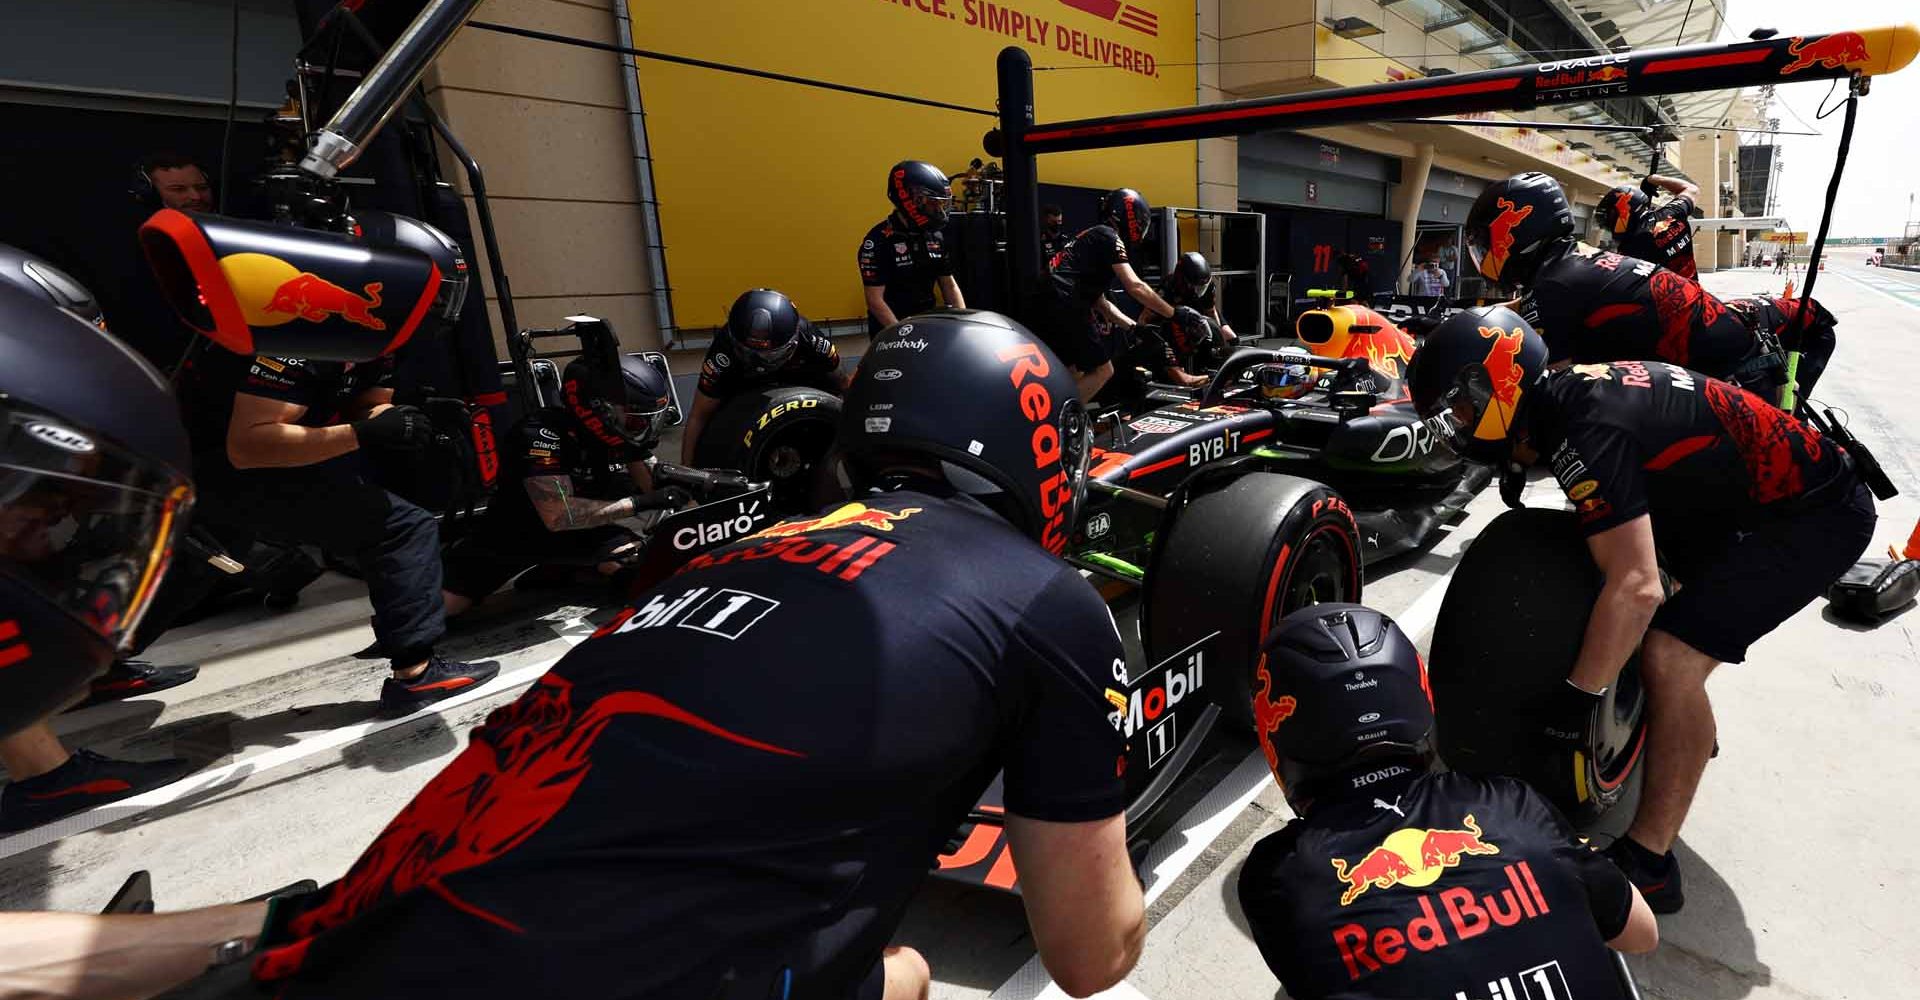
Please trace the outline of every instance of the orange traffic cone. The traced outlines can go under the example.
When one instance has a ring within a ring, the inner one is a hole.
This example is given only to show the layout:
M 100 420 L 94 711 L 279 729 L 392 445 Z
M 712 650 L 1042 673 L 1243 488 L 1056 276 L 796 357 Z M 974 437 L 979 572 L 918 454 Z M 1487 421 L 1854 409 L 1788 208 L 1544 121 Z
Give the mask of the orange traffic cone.
M 1786 281 L 1784 292 L 1782 297 L 1789 300 L 1793 299 L 1795 286 L 1791 276 Z

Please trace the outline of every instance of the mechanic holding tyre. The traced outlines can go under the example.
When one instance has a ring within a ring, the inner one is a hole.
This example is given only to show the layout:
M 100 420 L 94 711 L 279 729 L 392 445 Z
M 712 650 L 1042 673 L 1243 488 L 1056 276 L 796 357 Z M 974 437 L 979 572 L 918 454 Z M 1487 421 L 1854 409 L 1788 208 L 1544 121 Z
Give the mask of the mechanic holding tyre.
M 935 288 L 949 308 L 965 309 L 964 297 L 954 277 L 944 242 L 952 194 L 946 174 L 930 163 L 908 160 L 895 165 L 889 172 L 887 195 L 895 210 L 866 233 L 857 256 L 868 310 L 868 331 L 870 337 L 906 318 L 936 307 Z
M 1145 933 L 1142 893 L 1127 852 L 1122 739 L 1103 691 L 1124 651 L 1102 598 L 1059 554 L 1084 496 L 1092 438 L 1069 373 L 1019 325 L 989 312 L 926 316 L 919 346 L 881 344 L 850 389 L 840 439 L 858 498 L 706 553 L 620 613 L 472 736 L 469 747 L 421 790 L 340 880 L 304 897 L 154 916 L 0 915 L 0 984 L 18 970 L 37 970 L 36 984 L 82 982 L 142 995 L 194 974 L 214 955 L 251 960 L 253 976 L 277 996 L 597 995 L 904 1000 L 927 995 L 930 971 L 916 951 L 887 945 L 939 849 L 999 771 L 1024 902 L 1037 951 L 1054 981 L 1075 997 L 1114 986 L 1138 960 Z M 903 607 L 901 593 L 939 596 Z
M 1662 360 L 1618 361 L 1551 369 L 1549 345 L 1515 311 L 1497 306 L 1465 311 L 1440 324 L 1413 358 L 1407 383 L 1421 415 L 1448 415 L 1454 447 L 1464 458 L 1508 469 L 1547 463 L 1576 511 L 1604 583 L 1568 681 L 1541 709 L 1544 739 L 1566 752 L 1585 750 L 1593 710 L 1638 646 L 1648 701 L 1647 777 L 1637 816 L 1608 853 L 1644 892 L 1655 912 L 1674 913 L 1684 902 L 1680 873 L 1671 850 L 1714 745 L 1715 727 L 1705 681 L 1718 664 L 1743 662 L 1749 646 L 1810 603 L 1855 562 L 1870 540 L 1876 517 L 1872 497 L 1843 449 L 1751 392 Z M 1678 586 L 1669 596 L 1662 585 L 1663 565 Z
M 642 358 L 619 354 L 617 371 L 584 356 L 569 363 L 562 376 L 563 405 L 529 413 L 508 432 L 500 488 L 475 528 L 445 551 L 443 596 L 448 616 L 461 614 L 518 575 L 540 564 L 588 568 L 604 577 L 614 578 L 638 554 L 642 537 L 617 522 L 648 511 L 670 511 L 690 503 L 692 496 L 676 485 L 656 490 L 648 460 L 670 413 L 671 391 L 667 374 Z
M 1056 354 L 1074 369 L 1082 400 L 1090 400 L 1114 374 L 1114 347 L 1108 328 L 1128 329 L 1135 325 L 1106 296 L 1115 281 L 1151 315 L 1170 320 L 1176 311 L 1136 275 L 1129 260 L 1151 230 L 1151 209 L 1143 195 L 1124 187 L 1107 193 L 1101 204 L 1101 222 L 1082 231 L 1049 262 L 1051 278 L 1038 293 L 1034 311 L 1039 335 Z
M 682 444 L 682 463 L 691 466 L 702 435 L 713 416 L 727 399 L 749 389 L 771 385 L 811 385 L 836 395 L 844 391 L 851 376 L 839 375 L 840 357 L 831 341 L 813 327 L 782 292 L 761 288 L 742 293 L 731 306 L 725 328 L 716 333 L 702 363 L 693 405 L 686 422 Z
M 1238 899 L 1262 956 L 1291 997 L 1394 998 L 1451 996 L 1625 998 L 1627 994 L 1608 950 L 1650 952 L 1659 938 L 1652 912 L 1623 872 L 1585 844 L 1548 800 L 1519 779 L 1434 772 L 1433 715 L 1423 666 L 1411 641 L 1389 617 L 1355 604 L 1318 604 L 1289 614 L 1264 641 L 1255 668 L 1254 712 L 1260 743 L 1297 819 L 1255 845 L 1239 875 Z
M 1722 379 L 1771 398 L 1786 379 L 1786 354 L 1797 350 L 1802 355 L 1796 374 L 1800 398 L 1810 395 L 1835 346 L 1833 316 L 1814 302 L 1805 328 L 1794 329 L 1790 317 L 1797 304 L 1765 299 L 1718 300 L 1694 281 L 1652 262 L 1601 251 L 1576 239 L 1571 209 L 1557 180 L 1535 171 L 1489 185 L 1468 212 L 1465 235 L 1476 266 L 1489 281 L 1525 289 L 1517 308 L 1546 343 L 1550 362 L 1590 363 L 1629 359 L 1662 360 Z
M 1095 395 L 1095 401 L 1119 403 L 1131 409 L 1137 408 L 1155 382 L 1190 388 L 1206 386 L 1210 380 L 1206 375 L 1191 373 L 1183 366 L 1194 363 L 1187 359 L 1208 353 L 1213 340 L 1213 327 L 1202 313 L 1189 306 L 1176 307 L 1175 317 L 1163 323 L 1139 323 L 1113 336 L 1121 344 L 1115 351 L 1113 376 Z

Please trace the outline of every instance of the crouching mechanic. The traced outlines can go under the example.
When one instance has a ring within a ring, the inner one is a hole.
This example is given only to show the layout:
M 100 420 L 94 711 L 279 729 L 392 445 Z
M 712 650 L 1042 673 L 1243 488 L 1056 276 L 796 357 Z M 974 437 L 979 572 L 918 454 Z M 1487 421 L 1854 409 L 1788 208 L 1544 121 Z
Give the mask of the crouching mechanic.
M 379 694 L 383 714 L 404 714 L 492 678 L 499 671 L 497 661 L 466 663 L 444 659 L 434 651 L 445 632 L 438 526 L 428 512 L 364 478 L 354 453 L 363 448 L 416 452 L 429 446 L 435 433 L 424 411 L 392 402 L 393 357 L 364 363 L 318 362 L 262 355 L 232 364 L 222 355 L 195 406 L 227 413 L 224 446 L 194 456 L 206 515 L 213 521 L 288 542 L 310 544 L 358 561 L 374 608 L 373 631 L 393 670 Z
M 1209 262 L 1200 252 L 1186 252 L 1178 259 L 1174 270 L 1166 279 L 1163 288 L 1163 298 L 1174 307 L 1191 307 L 1210 320 L 1218 334 L 1206 347 L 1203 357 L 1183 357 L 1189 367 L 1204 368 L 1209 363 L 1222 360 L 1237 347 L 1238 336 L 1223 319 L 1218 306 L 1216 287 Z
M 1391 619 L 1358 604 L 1321 604 L 1294 612 L 1266 638 L 1256 668 L 1255 710 L 1262 748 L 1298 819 L 1256 844 L 1239 876 L 1238 896 L 1255 941 L 1288 996 L 1296 998 L 1543 997 L 1610 1000 L 1627 996 L 1607 948 L 1640 953 L 1656 947 L 1658 931 L 1647 904 L 1620 870 L 1584 843 L 1550 803 L 1519 779 L 1434 772 L 1433 719 L 1423 666 L 1412 643 Z
M 1133 405 L 1142 400 L 1154 381 L 1188 388 L 1206 386 L 1210 380 L 1207 376 L 1190 372 L 1183 366 L 1192 362 L 1185 359 L 1207 353 L 1213 341 L 1213 328 L 1204 315 L 1189 306 L 1177 307 L 1175 316 L 1164 324 L 1140 323 L 1115 336 L 1122 344 L 1114 357 L 1115 375 L 1096 395 L 1095 400 Z
M 1741 663 L 1749 646 L 1806 606 L 1855 562 L 1870 540 L 1876 518 L 1872 498 L 1842 448 L 1750 392 L 1660 360 L 1624 361 L 1548 370 L 1549 348 L 1519 315 L 1498 306 L 1459 313 L 1436 328 L 1414 358 L 1408 380 L 1413 402 L 1423 416 L 1449 414 L 1455 449 L 1469 460 L 1525 466 L 1546 462 L 1573 503 L 1604 583 L 1567 684 L 1541 710 L 1544 738 L 1566 751 L 1582 749 L 1591 713 L 1637 646 L 1648 699 L 1647 778 L 1636 818 L 1609 853 L 1645 893 L 1655 912 L 1675 912 L 1685 897 L 1671 849 L 1713 748 L 1716 729 L 1704 682 L 1719 663 Z M 1676 594 L 1663 596 L 1662 564 L 1679 585 Z
M 1814 305 L 1807 327 L 1790 329 L 1785 315 L 1761 299 L 1723 303 L 1689 279 L 1649 261 L 1598 250 L 1575 239 L 1571 209 L 1558 182 L 1544 173 L 1525 173 L 1488 186 L 1469 211 L 1465 234 L 1473 261 L 1488 281 L 1525 288 L 1517 309 L 1545 341 L 1550 361 L 1582 363 L 1640 359 L 1668 361 L 1771 397 L 1786 378 L 1785 353 L 1799 351 L 1803 356 L 1796 374 L 1801 397 L 1808 395 L 1834 349 L 1832 315 Z
M 785 294 L 771 289 L 754 289 L 740 295 L 730 308 L 726 328 L 716 333 L 703 360 L 694 401 L 685 426 L 682 444 L 682 464 L 694 465 L 699 440 L 712 416 L 726 400 L 741 392 L 767 385 L 811 385 L 836 394 L 845 390 L 850 377 L 839 374 L 840 358 L 833 343 L 804 317 Z
M 1137 191 L 1123 188 L 1107 193 L 1101 204 L 1101 222 L 1080 232 L 1049 263 L 1051 279 L 1039 290 L 1035 310 L 1037 332 L 1051 349 L 1074 369 L 1082 400 L 1090 400 L 1114 374 L 1110 327 L 1129 328 L 1135 324 L 1107 298 L 1107 291 L 1116 281 L 1148 314 L 1170 320 L 1176 311 L 1137 276 L 1130 264 L 1131 256 L 1151 231 L 1151 207 Z
M 665 374 L 641 358 L 620 354 L 617 371 L 607 371 L 583 357 L 568 364 L 562 378 L 563 405 L 528 413 L 509 433 L 501 470 L 504 483 L 476 528 L 446 551 L 443 592 L 447 614 L 459 615 L 521 573 L 540 564 L 591 567 L 603 576 L 614 577 L 638 554 L 642 538 L 618 522 L 648 511 L 677 509 L 691 500 L 689 493 L 675 485 L 656 490 L 649 460 L 670 411 L 671 390 Z

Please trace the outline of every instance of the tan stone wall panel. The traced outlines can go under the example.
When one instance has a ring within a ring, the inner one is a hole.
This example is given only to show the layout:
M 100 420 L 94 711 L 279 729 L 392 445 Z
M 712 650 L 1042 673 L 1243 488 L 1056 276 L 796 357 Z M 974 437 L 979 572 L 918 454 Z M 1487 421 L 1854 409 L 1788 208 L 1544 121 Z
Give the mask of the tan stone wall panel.
M 1241 96 L 1279 92 L 1288 82 L 1301 83 L 1311 81 L 1316 28 L 1310 23 L 1302 25 L 1237 36 L 1224 36 L 1221 43 L 1220 87 Z
M 459 33 L 435 63 L 441 86 L 552 99 L 625 109 L 617 58 L 614 54 L 469 28 Z M 549 0 L 491 0 L 480 9 L 479 19 L 603 42 L 615 42 L 613 12 L 606 3 L 591 5 Z
M 638 204 L 628 118 L 623 107 L 613 109 L 443 88 L 434 99 L 485 171 L 488 193 L 495 198 L 549 198 Z M 456 186 L 466 194 L 465 175 L 453 170 Z
M 1219 37 L 1226 39 L 1255 34 L 1305 23 L 1310 26 L 1315 20 L 1317 0 L 1220 0 Z
M 490 199 L 512 287 L 517 296 L 600 295 L 637 294 L 651 290 L 645 276 L 639 212 L 626 207 L 591 203 L 496 198 Z

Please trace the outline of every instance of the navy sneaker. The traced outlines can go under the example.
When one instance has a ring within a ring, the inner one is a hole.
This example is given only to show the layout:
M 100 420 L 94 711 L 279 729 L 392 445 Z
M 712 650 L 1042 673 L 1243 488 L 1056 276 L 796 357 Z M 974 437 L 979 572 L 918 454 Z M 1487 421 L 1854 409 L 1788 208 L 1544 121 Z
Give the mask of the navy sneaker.
M 30 778 L 9 782 L 0 792 L 0 832 L 12 832 L 39 826 L 86 810 L 166 785 L 194 771 L 196 764 L 181 758 L 141 762 L 112 759 L 83 749 L 75 751 L 67 762 L 50 772 Z
M 1683 881 L 1677 859 L 1671 850 L 1659 856 L 1627 836 L 1622 836 L 1606 849 L 1605 854 L 1629 879 L 1640 891 L 1655 914 L 1670 914 L 1679 912 L 1684 904 Z
M 396 677 L 388 677 L 382 687 L 380 698 L 380 713 L 389 717 L 402 716 L 491 680 L 499 671 L 499 662 L 490 660 L 471 663 L 446 660 L 435 653 L 420 675 L 406 680 Z
M 104 674 L 92 681 L 88 696 L 68 711 L 153 693 L 182 685 L 197 677 L 198 665 L 159 666 L 142 660 L 121 660 L 115 662 Z

